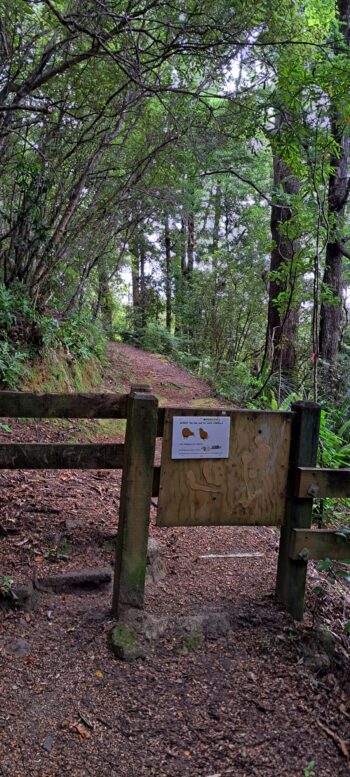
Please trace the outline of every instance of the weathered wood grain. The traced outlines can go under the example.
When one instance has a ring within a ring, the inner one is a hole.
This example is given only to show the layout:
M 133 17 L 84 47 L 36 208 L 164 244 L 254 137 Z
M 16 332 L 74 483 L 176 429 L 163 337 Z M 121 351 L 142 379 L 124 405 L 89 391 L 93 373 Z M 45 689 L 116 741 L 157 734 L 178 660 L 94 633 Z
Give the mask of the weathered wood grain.
M 290 453 L 290 478 L 285 522 L 281 529 L 277 574 L 276 591 L 276 597 L 282 602 L 293 617 L 298 620 L 302 620 L 304 608 L 304 602 L 307 568 L 307 560 L 290 558 L 289 552 L 292 533 L 294 529 L 309 529 L 311 525 L 312 513 L 312 499 L 299 499 L 294 497 L 296 481 L 299 467 L 312 467 L 316 465 L 321 410 L 320 406 L 311 402 L 297 402 L 291 406 L 294 412 Z
M 1 391 L 0 396 L 0 417 L 9 418 L 110 418 L 126 418 L 126 409 L 127 395 L 110 393 L 98 394 L 90 393 L 68 394 L 45 394 L 21 392 L 11 392 Z
M 132 391 L 128 397 L 127 418 L 122 483 L 121 487 L 119 519 L 116 552 L 112 611 L 116 618 L 119 614 L 122 607 L 143 607 L 147 555 L 148 531 L 154 475 L 154 460 L 158 413 L 158 400 L 146 391 Z
M 350 469 L 303 468 L 301 466 L 297 471 L 295 491 L 295 496 L 301 498 L 341 498 L 350 497 Z
M 32 443 L 26 444 L 10 443 L 8 444 L 0 444 L 0 469 L 119 469 L 123 467 L 124 444 L 42 444 Z
M 291 533 L 289 555 L 290 559 L 317 560 L 328 558 L 335 560 L 345 560 L 350 559 L 350 535 L 341 536 L 341 533 L 333 530 L 316 530 L 293 529 Z
M 216 409 L 194 411 L 190 409 L 166 408 L 165 412 L 157 523 L 161 526 L 238 525 L 279 525 L 284 519 L 289 456 L 291 413 L 283 413 L 252 411 L 232 411 Z M 230 442 L 230 453 L 228 459 L 171 460 L 172 422 L 174 416 L 187 414 L 205 416 L 229 415 L 231 419 Z

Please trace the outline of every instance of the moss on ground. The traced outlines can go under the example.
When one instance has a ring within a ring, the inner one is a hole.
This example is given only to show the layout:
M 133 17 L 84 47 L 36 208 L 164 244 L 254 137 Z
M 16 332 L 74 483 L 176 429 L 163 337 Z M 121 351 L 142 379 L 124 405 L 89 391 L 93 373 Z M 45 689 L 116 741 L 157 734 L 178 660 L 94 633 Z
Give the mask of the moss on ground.
M 41 392 L 72 392 L 76 391 L 87 392 L 91 390 L 101 382 L 101 364 L 95 356 L 81 362 L 72 362 L 64 352 L 51 351 L 43 360 L 28 365 L 28 372 L 25 382 L 22 387 L 22 390 Z

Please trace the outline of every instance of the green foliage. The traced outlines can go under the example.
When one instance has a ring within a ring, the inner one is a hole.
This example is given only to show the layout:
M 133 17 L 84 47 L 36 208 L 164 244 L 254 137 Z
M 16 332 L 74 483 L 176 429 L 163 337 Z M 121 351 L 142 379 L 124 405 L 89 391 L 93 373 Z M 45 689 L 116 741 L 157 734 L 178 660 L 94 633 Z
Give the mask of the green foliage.
M 319 465 L 326 468 L 340 468 L 348 466 L 350 454 L 350 418 L 348 418 L 348 411 L 347 409 L 345 419 L 341 408 L 330 409 L 326 408 L 321 411 L 320 435 L 319 458 Z
M 247 362 L 236 361 L 232 363 L 221 360 L 215 373 L 209 366 L 202 363 L 200 373 L 205 377 L 210 377 L 217 391 L 220 395 L 230 399 L 234 402 L 243 405 L 249 405 L 249 399 L 251 395 L 257 388 L 257 382 L 251 371 L 251 365 Z
M 204 639 L 203 638 L 203 632 L 199 629 L 192 631 L 184 636 L 183 641 L 183 645 L 185 649 L 188 653 L 192 653 L 196 652 L 202 648 Z
M 330 559 L 326 558 L 326 559 L 320 561 L 317 565 L 317 570 L 320 571 L 330 571 L 333 567 L 333 563 Z
M 13 579 L 10 575 L 6 575 L 0 578 L 0 598 L 7 600 L 13 598 L 13 583 L 14 583 Z
M 32 322 L 28 317 L 29 304 L 26 298 L 21 292 L 20 287 L 16 287 L 11 291 L 7 289 L 4 284 L 0 282 L 0 386 L 14 389 L 18 387 L 26 374 L 25 362 L 28 358 L 29 352 L 28 343 L 32 333 Z
M 0 282 L 0 385 L 4 388 L 18 388 L 29 373 L 29 362 L 39 354 L 43 356 L 52 350 L 63 351 L 68 357 L 82 363 L 94 356 L 103 361 L 105 354 L 105 336 L 100 324 L 91 322 L 91 318 L 84 312 L 79 315 L 75 313 L 68 317 L 55 316 L 47 312 L 39 313 L 20 285 L 9 290 Z
M 72 355 L 79 361 L 84 361 L 88 359 L 92 356 L 96 356 L 102 361 L 105 356 L 105 336 L 100 323 L 93 323 L 86 314 L 74 314 L 70 317 L 65 319 L 58 319 L 53 317 L 43 316 L 40 319 L 40 328 L 42 335 L 45 348 L 63 349 L 68 355 Z
M 120 328 L 119 334 L 123 341 L 150 352 L 167 355 L 182 361 L 183 356 L 185 360 L 186 353 L 182 350 L 186 344 L 183 339 L 174 335 L 162 324 L 151 321 L 147 323 L 145 328 L 137 327 L 133 330 Z
M 331 408 L 327 407 L 321 411 L 320 438 L 318 453 L 318 465 L 325 468 L 341 468 L 348 467 L 350 455 L 350 424 L 349 409 L 345 406 Z M 327 499 L 315 501 L 315 515 L 319 521 L 335 522 L 340 520 L 343 523 L 348 521 L 349 510 L 350 506 L 350 499 Z
M 0 384 L 3 388 L 7 387 L 13 389 L 17 388 L 27 373 L 25 362 L 28 357 L 28 350 L 20 350 L 15 346 L 5 340 L 5 341 L 0 342 Z
M 139 346 L 175 357 L 180 363 L 211 379 L 219 392 L 240 404 L 251 402 L 258 393 L 259 406 L 277 409 L 294 393 L 301 394 L 313 387 L 310 354 L 316 351 L 319 305 L 338 302 L 330 285 L 322 284 L 324 248 L 331 233 L 339 239 L 348 234 L 348 220 L 328 211 L 327 188 L 340 152 L 341 140 L 330 127 L 333 115 L 340 133 L 347 132 L 350 113 L 350 72 L 348 52 L 335 3 L 329 0 L 249 4 L 221 0 L 196 6 L 191 3 L 171 4 L 136 4 L 133 35 L 142 30 L 144 46 L 134 48 L 128 24 L 111 36 L 117 5 L 87 13 L 77 4 L 73 35 L 68 5 L 58 2 L 59 15 L 47 4 L 13 1 L 5 10 L 3 38 L 4 75 L 0 83 L 0 129 L 3 140 L 0 183 L 0 228 L 3 281 L 0 290 L 1 361 L 0 378 L 4 385 L 19 386 L 25 358 L 46 349 L 61 349 L 72 361 L 103 355 L 103 336 L 90 320 L 100 320 L 108 336 L 113 335 L 113 323 L 120 327 L 118 303 L 126 308 L 125 290 L 121 290 L 120 270 L 127 261 L 133 268 L 133 322 L 124 336 Z M 297 366 L 292 380 L 265 374 L 271 354 L 265 347 L 267 308 L 272 281 L 278 289 L 270 306 L 283 318 L 291 302 L 298 313 Z M 271 252 L 271 200 L 282 209 L 278 232 L 285 245 L 294 241 L 300 246 L 269 274 L 268 263 Z M 326 458 L 344 460 L 347 451 L 330 436 L 330 425 L 323 430 Z M 272 187 L 272 159 L 286 164 L 287 174 Z M 137 74 L 138 89 L 129 91 L 129 73 Z M 171 334 L 165 327 L 165 297 L 172 307 L 166 318 Z M 298 179 L 297 194 L 289 186 L 293 176 Z M 191 236 L 185 223 L 190 215 L 194 229 Z M 171 233 L 166 247 L 164 221 Z M 248 48 L 238 42 L 250 39 Z M 193 253 L 194 267 L 187 266 Z
M 303 770 L 303 777 L 316 777 L 316 773 L 315 769 L 316 765 L 316 761 L 315 760 L 311 760 Z
M 325 573 L 324 582 L 313 590 L 321 598 L 327 594 L 329 584 L 331 587 L 337 582 L 341 584 L 342 581 L 346 581 L 347 585 L 350 581 L 350 560 L 344 560 L 341 562 L 332 561 L 331 559 L 327 558 L 318 562 L 316 569 L 321 572 Z M 345 527 L 339 534 L 344 537 L 346 535 L 350 541 L 350 532 Z M 346 623 L 344 629 L 346 633 Z
M 175 354 L 177 347 L 177 340 L 165 327 L 153 322 L 149 322 L 141 335 L 140 342 L 141 347 L 152 352 L 170 355 Z

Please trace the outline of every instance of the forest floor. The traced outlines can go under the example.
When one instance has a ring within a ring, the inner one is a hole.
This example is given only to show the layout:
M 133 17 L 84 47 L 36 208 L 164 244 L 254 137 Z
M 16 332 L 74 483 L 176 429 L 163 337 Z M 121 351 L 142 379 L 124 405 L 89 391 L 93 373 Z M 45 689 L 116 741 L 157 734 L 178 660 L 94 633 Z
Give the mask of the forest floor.
M 112 624 L 110 590 L 64 595 L 41 592 L 35 611 L 0 611 L 0 777 L 131 777 L 146 776 L 193 777 L 344 777 L 350 773 L 350 686 L 348 638 L 342 635 L 344 619 L 349 618 L 350 595 L 335 586 L 320 600 L 313 591 L 321 576 L 310 563 L 304 624 L 297 624 L 274 601 L 278 536 L 273 528 L 156 528 L 156 506 L 152 507 L 151 531 L 166 567 L 166 575 L 157 582 L 147 581 L 145 610 L 156 615 L 189 615 L 222 611 L 229 617 L 230 631 L 215 630 L 203 641 L 162 636 L 145 659 L 128 663 L 115 659 L 107 641 Z M 17 584 L 46 574 L 113 565 L 121 473 L 109 471 L 0 472 L 1 495 L 0 526 L 0 578 L 10 574 Z M 143 353 L 127 345 L 111 344 L 102 390 L 128 391 L 131 382 L 148 382 L 164 405 L 220 406 L 209 385 L 160 357 Z M 32 423 L 8 421 L 12 432 L 1 431 L 1 441 L 122 441 L 123 422 L 64 421 Z M 322 656 L 312 634 L 321 625 L 326 625 L 335 649 Z M 217 554 L 258 552 L 260 556 L 228 558 Z

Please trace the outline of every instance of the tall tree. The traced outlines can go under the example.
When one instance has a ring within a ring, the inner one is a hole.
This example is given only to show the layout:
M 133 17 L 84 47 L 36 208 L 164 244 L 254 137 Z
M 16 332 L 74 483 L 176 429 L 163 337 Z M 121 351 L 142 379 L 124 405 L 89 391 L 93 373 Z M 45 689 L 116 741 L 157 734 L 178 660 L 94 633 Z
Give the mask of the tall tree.
M 268 346 L 271 368 L 288 374 L 294 369 L 296 362 L 296 341 L 298 314 L 295 291 L 297 275 L 297 262 L 299 247 L 299 241 L 295 234 L 295 226 L 293 222 L 293 197 L 299 193 L 299 182 L 276 150 L 273 159 L 273 181 L 274 191 L 271 212 L 271 235 L 273 243 L 270 262 L 269 300 L 268 307 Z
M 349 145 L 350 141 L 348 120 L 343 108 L 344 101 L 340 94 L 333 98 L 331 93 L 330 104 L 330 123 L 332 137 L 334 141 L 328 187 L 328 236 L 326 250 L 325 268 L 323 278 L 323 298 L 320 315 L 319 349 L 322 359 L 334 368 L 337 362 L 341 339 L 342 321 L 342 311 L 344 302 L 343 255 L 349 255 L 343 243 L 344 229 L 344 218 L 350 191 L 349 164 Z M 350 0 L 338 0 L 337 4 L 339 17 L 340 37 L 336 34 L 334 42 L 339 64 L 339 51 L 343 56 L 345 65 L 350 56 Z

